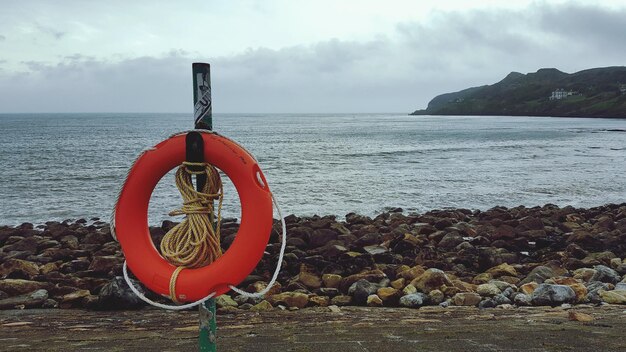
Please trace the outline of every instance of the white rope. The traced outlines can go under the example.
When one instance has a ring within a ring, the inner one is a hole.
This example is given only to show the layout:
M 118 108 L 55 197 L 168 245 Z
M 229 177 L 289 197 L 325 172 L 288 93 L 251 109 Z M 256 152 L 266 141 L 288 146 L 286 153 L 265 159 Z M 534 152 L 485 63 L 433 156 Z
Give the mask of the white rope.
M 286 225 L 280 208 L 273 194 L 271 194 L 272 199 L 273 203 L 276 207 L 279 216 L 281 220 L 282 234 L 281 248 L 280 249 L 279 256 L 276 268 L 270 281 L 267 285 L 266 288 L 256 293 L 249 293 L 229 284 L 229 288 L 235 292 L 246 297 L 254 298 L 263 297 L 273 286 L 275 284 L 281 268 L 284 254 L 286 246 Z
M 232 290 L 237 293 L 246 297 L 253 297 L 251 298 L 263 297 L 273 286 L 275 284 L 281 268 L 286 245 L 286 224 L 280 208 L 273 194 L 270 193 L 273 203 L 276 207 L 278 213 L 281 220 L 282 234 L 282 241 L 277 264 L 273 275 L 266 288 L 256 293 L 249 293 L 238 288 L 232 285 L 227 286 Z M 170 310 L 182 310 L 194 307 L 199 305 L 211 298 L 215 296 L 216 292 L 210 294 L 204 298 L 194 302 L 182 305 L 168 305 L 159 303 L 151 300 L 141 293 L 133 284 L 128 275 L 126 261 L 124 261 L 123 268 L 123 274 L 126 282 L 136 296 L 146 303 L 159 308 Z
M 199 300 L 188 304 L 180 305 L 168 305 L 159 303 L 151 300 L 141 293 L 133 284 L 130 279 L 128 275 L 127 268 L 127 264 L 124 260 L 123 269 L 123 274 L 126 282 L 135 295 L 143 301 L 150 305 L 160 308 L 168 310 L 182 310 L 191 308 L 199 305 L 203 303 L 209 299 L 215 296 L 215 291 L 204 298 Z

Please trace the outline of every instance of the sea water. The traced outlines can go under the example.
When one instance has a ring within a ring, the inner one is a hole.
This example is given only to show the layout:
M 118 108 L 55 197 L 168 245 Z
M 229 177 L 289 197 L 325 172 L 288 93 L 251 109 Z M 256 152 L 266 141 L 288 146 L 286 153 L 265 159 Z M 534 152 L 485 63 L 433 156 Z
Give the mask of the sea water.
M 486 209 L 496 206 L 534 206 L 548 203 L 584 207 L 626 202 L 626 120 L 581 118 L 408 116 L 403 114 L 215 114 L 214 129 L 239 142 L 256 157 L 284 213 L 297 215 L 330 214 L 342 216 L 349 212 L 371 215 L 391 207 L 400 207 L 407 211 L 422 212 L 432 209 L 453 208 Z M 140 152 L 179 131 L 191 129 L 193 118 L 187 114 L 0 114 L 0 225 L 14 225 L 23 222 L 41 223 L 50 220 L 100 217 L 107 221 L 126 172 Z M 153 225 L 170 218 L 168 212 L 180 206 L 180 197 L 174 185 L 174 176 L 171 172 L 161 180 L 150 201 L 149 219 Z M 225 216 L 238 217 L 240 207 L 236 192 L 230 183 L 226 182 Z

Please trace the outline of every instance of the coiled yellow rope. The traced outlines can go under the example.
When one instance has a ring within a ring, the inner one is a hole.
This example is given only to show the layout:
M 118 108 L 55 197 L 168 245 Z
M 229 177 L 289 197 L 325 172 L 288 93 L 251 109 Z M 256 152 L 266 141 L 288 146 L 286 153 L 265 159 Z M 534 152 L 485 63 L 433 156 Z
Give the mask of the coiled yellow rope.
M 170 216 L 186 214 L 183 221 L 171 229 L 164 237 L 160 245 L 161 253 L 170 263 L 177 266 L 170 280 L 170 297 L 174 302 L 178 302 L 175 292 L 175 286 L 176 280 L 181 271 L 186 268 L 196 268 L 208 265 L 221 256 L 220 235 L 221 211 L 223 199 L 223 186 L 217 169 L 209 164 L 203 163 L 183 162 L 176 172 L 176 184 L 183 198 L 183 208 L 169 212 Z M 192 175 L 198 175 L 206 173 L 207 179 L 202 190 L 197 192 L 192 181 Z M 218 200 L 217 217 L 214 211 L 214 200 Z M 199 171 L 193 171 L 189 167 L 200 167 L 204 168 Z

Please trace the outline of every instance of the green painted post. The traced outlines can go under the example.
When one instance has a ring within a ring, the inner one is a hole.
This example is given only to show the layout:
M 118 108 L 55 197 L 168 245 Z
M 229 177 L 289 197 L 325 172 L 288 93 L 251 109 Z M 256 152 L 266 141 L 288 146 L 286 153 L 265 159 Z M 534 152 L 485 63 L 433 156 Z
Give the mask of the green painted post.
M 192 63 L 193 85 L 194 117 L 195 129 L 205 129 L 212 130 L 212 116 L 211 95 L 210 72 L 210 65 L 206 63 Z M 217 329 L 216 318 L 216 308 L 215 299 L 211 298 L 199 306 L 199 349 L 203 352 L 216 352 Z M 196 186 L 198 187 L 205 181 L 196 180 Z

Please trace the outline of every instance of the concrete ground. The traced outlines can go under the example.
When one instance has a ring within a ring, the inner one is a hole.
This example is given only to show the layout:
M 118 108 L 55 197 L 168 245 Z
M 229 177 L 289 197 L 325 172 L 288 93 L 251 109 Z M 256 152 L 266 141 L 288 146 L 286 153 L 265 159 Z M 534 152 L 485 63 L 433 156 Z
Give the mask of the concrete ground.
M 218 315 L 218 351 L 434 351 L 522 351 L 526 352 L 553 351 L 626 351 L 626 306 L 584 307 L 578 306 L 572 310 L 591 315 L 592 321 L 584 322 L 570 320 L 570 310 L 543 307 L 481 310 L 463 307 L 408 309 L 342 307 L 341 312 L 332 312 L 327 308 L 309 308 L 298 311 L 285 311 L 275 310 L 258 313 L 243 311 Z M 0 311 L 0 351 L 197 351 L 198 315 L 196 311 L 174 312 L 146 309 L 137 311 L 99 312 L 79 310 L 39 309 Z

